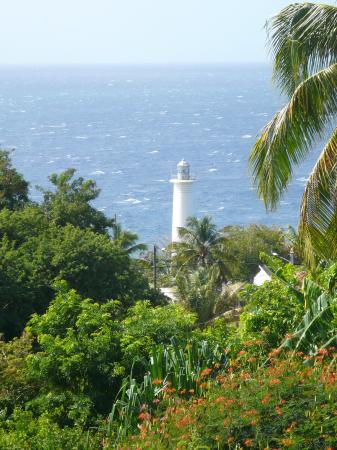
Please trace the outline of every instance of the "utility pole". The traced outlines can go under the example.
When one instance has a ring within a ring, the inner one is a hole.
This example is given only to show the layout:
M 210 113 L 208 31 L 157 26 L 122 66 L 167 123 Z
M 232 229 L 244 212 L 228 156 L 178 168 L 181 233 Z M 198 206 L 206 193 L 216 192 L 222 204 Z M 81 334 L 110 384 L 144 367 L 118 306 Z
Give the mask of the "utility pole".
M 153 247 L 153 280 L 154 288 L 156 291 L 157 287 L 157 249 L 155 244 Z
M 291 247 L 289 257 L 290 255 L 290 263 L 294 265 L 294 259 L 295 261 L 294 255 L 294 251 L 293 247 Z

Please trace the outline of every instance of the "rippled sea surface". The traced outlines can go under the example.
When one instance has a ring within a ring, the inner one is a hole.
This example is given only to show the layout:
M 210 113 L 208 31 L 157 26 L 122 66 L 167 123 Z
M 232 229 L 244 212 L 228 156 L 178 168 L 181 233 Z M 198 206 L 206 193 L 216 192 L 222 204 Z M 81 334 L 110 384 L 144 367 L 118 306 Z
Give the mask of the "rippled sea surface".
M 183 157 L 190 162 L 192 172 L 195 177 L 195 215 L 210 214 L 218 225 L 258 223 L 285 225 L 297 225 L 299 204 L 305 182 L 318 154 L 315 150 L 303 165 L 295 171 L 294 178 L 276 213 L 267 214 L 252 185 L 247 164 L 249 152 L 260 129 L 282 105 L 283 101 L 272 86 L 270 68 L 262 65 L 225 65 L 221 66 L 114 66 L 2 67 L 0 71 L 0 145 L 5 148 L 15 148 L 13 159 L 16 166 L 30 183 L 32 197 L 38 201 L 39 195 L 34 185 L 48 186 L 48 175 L 72 167 L 76 168 L 79 175 L 96 180 L 102 191 L 95 205 L 110 216 L 116 214 L 126 227 L 138 232 L 141 241 L 151 243 L 163 241 L 171 235 L 172 186 L 168 181 L 175 171 L 176 163 Z

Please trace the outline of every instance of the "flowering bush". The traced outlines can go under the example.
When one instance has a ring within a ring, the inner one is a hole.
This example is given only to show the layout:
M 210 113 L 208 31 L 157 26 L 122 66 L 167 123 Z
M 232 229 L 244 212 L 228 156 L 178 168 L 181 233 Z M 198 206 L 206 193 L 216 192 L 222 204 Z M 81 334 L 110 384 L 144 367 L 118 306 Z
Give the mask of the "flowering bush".
M 226 369 L 213 380 L 209 378 L 211 371 L 204 370 L 200 382 L 205 390 L 202 397 L 188 399 L 176 392 L 172 393 L 168 404 L 166 392 L 165 408 L 159 409 L 155 415 L 145 414 L 139 416 L 139 435 L 128 437 L 122 449 L 193 449 L 197 448 L 218 449 L 244 449 L 248 448 L 261 449 L 335 449 L 337 442 L 337 412 L 336 408 L 337 390 L 336 362 L 332 362 L 336 356 L 335 349 L 329 348 L 313 358 L 300 354 L 291 359 L 277 351 L 270 354 L 270 365 L 257 369 L 241 363 L 241 359 L 247 355 L 241 355 Z M 147 413 L 147 404 L 143 411 Z

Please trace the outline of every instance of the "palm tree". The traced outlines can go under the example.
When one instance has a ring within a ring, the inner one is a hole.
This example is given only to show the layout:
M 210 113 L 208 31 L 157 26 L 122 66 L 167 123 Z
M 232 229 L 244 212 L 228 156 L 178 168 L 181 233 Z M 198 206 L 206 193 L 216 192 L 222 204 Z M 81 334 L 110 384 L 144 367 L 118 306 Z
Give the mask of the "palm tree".
M 209 216 L 205 215 L 202 219 L 191 217 L 187 219 L 186 226 L 179 229 L 179 234 L 182 239 L 182 242 L 171 244 L 174 251 L 174 256 L 172 263 L 173 275 L 177 278 L 184 276 L 188 276 L 194 271 L 201 269 L 205 269 L 210 274 L 213 281 L 219 287 L 228 277 L 230 273 L 226 248 L 225 244 L 227 240 L 223 233 L 219 231 Z
M 292 177 L 294 167 L 303 161 L 311 150 L 316 140 L 321 140 L 330 134 L 311 173 L 302 198 L 299 226 L 299 235 L 307 263 L 314 267 L 319 260 L 335 259 L 337 255 L 337 131 L 336 124 L 337 102 L 337 7 L 329 5 L 308 3 L 298 4 L 288 6 L 266 23 L 274 64 L 273 77 L 289 101 L 264 128 L 253 148 L 250 158 L 254 181 L 257 186 L 259 196 L 263 199 L 267 209 L 275 209 Z
M 176 277 L 176 282 L 179 300 L 188 308 L 196 312 L 198 316 L 198 321 L 202 323 L 210 319 L 214 313 L 214 309 L 221 296 L 221 286 L 218 281 L 218 277 L 214 270 L 214 266 L 208 267 L 199 266 L 197 269 L 190 273 L 185 273 L 179 272 Z
M 138 236 L 137 234 L 122 228 L 121 224 L 115 222 L 112 228 L 113 236 L 113 241 L 124 251 L 129 255 L 133 253 L 138 252 L 145 251 L 148 247 L 144 244 L 140 243 L 136 243 Z
M 212 222 L 210 217 L 206 215 L 201 220 L 194 217 L 190 217 L 187 219 L 186 226 L 179 229 L 179 235 L 183 242 L 173 244 L 173 247 L 176 252 L 176 262 L 181 265 L 188 266 L 192 268 L 211 266 L 218 258 L 218 252 L 219 248 L 226 238 L 217 230 L 216 226 Z

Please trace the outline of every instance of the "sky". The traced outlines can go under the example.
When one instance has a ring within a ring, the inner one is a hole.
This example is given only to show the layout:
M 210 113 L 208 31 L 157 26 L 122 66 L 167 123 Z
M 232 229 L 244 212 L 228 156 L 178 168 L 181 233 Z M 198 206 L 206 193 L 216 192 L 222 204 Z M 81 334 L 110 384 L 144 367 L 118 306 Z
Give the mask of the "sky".
M 291 0 L 8 0 L 0 0 L 1 8 L 0 51 L 0 64 L 170 64 L 248 62 L 266 62 L 268 59 L 264 26 L 266 19 L 291 2 Z

